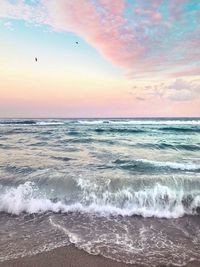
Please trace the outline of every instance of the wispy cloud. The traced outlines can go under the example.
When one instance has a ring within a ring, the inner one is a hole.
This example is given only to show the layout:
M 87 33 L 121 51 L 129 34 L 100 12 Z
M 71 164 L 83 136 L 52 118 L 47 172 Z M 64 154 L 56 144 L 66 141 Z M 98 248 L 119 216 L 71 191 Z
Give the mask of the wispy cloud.
M 167 99 L 174 101 L 187 101 L 195 99 L 200 98 L 200 81 L 198 80 L 188 81 L 181 79 L 176 79 L 176 80 L 168 84 L 164 83 L 159 84 L 150 86 L 144 88 L 150 96 L 156 97 L 158 96 L 162 98 Z

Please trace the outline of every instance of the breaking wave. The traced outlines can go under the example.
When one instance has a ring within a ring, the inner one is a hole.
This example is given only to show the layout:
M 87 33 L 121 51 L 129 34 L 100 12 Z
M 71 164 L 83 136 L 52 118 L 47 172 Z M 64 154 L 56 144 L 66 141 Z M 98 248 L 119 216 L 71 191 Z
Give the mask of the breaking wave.
M 131 187 L 119 189 L 114 192 L 107 190 L 100 193 L 94 185 L 92 190 L 92 185 L 87 183 L 89 181 L 79 180 L 79 186 L 82 190 L 82 195 L 81 200 L 74 200 L 74 202 L 68 203 L 64 197 L 51 199 L 46 194 L 41 192 L 35 184 L 31 182 L 27 182 L 16 187 L 7 187 L 1 188 L 0 199 L 0 211 L 12 214 L 18 215 L 22 213 L 27 213 L 31 214 L 36 213 L 44 213 L 50 211 L 56 213 L 60 212 L 63 213 L 73 212 L 88 213 L 94 213 L 103 216 L 114 215 L 128 216 L 139 215 L 145 217 L 172 218 L 177 218 L 187 214 L 196 214 L 200 213 L 200 190 L 195 189 L 189 193 L 185 190 L 180 188 L 179 189 L 160 184 L 158 183 L 151 187 L 147 187 L 136 191 Z M 91 187 L 91 191 L 87 190 Z

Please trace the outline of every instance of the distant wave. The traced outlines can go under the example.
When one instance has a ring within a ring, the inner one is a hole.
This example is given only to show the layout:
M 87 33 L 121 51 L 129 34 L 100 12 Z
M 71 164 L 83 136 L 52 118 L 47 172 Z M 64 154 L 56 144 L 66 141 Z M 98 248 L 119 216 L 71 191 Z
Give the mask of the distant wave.
M 39 125 L 43 126 L 54 125 L 61 125 L 65 124 L 64 122 L 60 121 L 52 121 L 48 120 L 44 121 L 36 120 L 0 120 L 0 125 L 4 126 L 5 125 Z
M 200 128 L 198 127 L 199 128 L 195 127 L 196 128 L 192 127 L 194 128 L 189 127 L 191 128 L 179 127 L 161 127 L 163 128 L 159 128 L 159 130 L 166 131 L 178 132 L 179 133 L 184 132 L 182 133 L 193 132 L 191 133 L 196 132 L 200 132 Z
M 59 121 L 39 121 L 35 123 L 38 125 L 44 126 L 59 125 L 63 125 L 66 123 Z
M 0 125 L 32 125 L 36 124 L 36 121 L 34 120 L 8 120 L 10 121 L 4 120 L 0 120 Z
M 173 188 L 157 183 L 152 187 L 148 187 L 141 190 L 135 191 L 134 188 L 122 188 L 115 192 L 104 191 L 100 196 L 98 190 L 95 191 L 95 187 L 92 183 L 88 185 L 88 181 L 83 180 L 78 183 L 84 194 L 81 201 L 75 201 L 70 204 L 65 202 L 63 198 L 50 199 L 35 186 L 35 184 L 28 182 L 17 187 L 8 187 L 3 190 L 1 188 L 0 199 L 0 211 L 18 215 L 24 212 L 32 214 L 33 213 L 43 213 L 48 211 L 65 213 L 70 212 L 92 213 L 96 213 L 102 216 L 113 215 L 115 216 L 120 215 L 125 216 L 140 215 L 145 217 L 176 218 L 183 216 L 185 214 L 196 214 L 200 213 L 200 190 L 197 189 L 192 192 L 188 193 L 181 188 Z
M 71 130 L 67 132 L 68 135 L 75 136 L 83 134 L 82 133 L 78 131 L 74 130 Z
M 95 128 L 96 129 L 91 128 L 90 130 L 100 134 L 103 133 L 119 133 L 128 134 L 147 133 L 153 130 L 151 129 L 143 127 L 141 128 L 140 129 L 138 125 L 138 128 L 128 127 L 121 128 L 117 127 L 113 127 Z M 186 128 L 185 125 L 186 124 L 184 124 L 177 127 L 173 126 L 169 127 L 165 127 L 155 128 L 155 130 L 164 131 L 162 132 L 184 133 L 182 134 L 189 133 L 199 133 L 200 131 L 200 127 L 196 126 L 196 127 L 194 126 Z M 152 123 L 152 125 L 156 125 L 158 124 Z M 145 124 L 140 124 L 143 125 L 145 126 Z
M 90 119 L 92 120 L 80 120 L 74 121 L 74 123 L 81 124 L 106 124 L 110 122 L 109 120 L 94 120 Z
M 183 120 L 185 119 L 175 120 L 155 119 L 149 120 L 151 119 L 145 119 L 141 120 L 137 119 L 119 119 L 111 120 L 107 119 L 103 120 L 95 120 L 89 119 L 91 120 L 80 120 L 76 121 L 76 123 L 83 124 L 123 124 L 143 125 L 200 125 L 200 121 L 199 119 L 195 120 L 188 120 L 190 119 Z
M 97 128 L 93 130 L 92 128 L 91 130 L 96 132 L 99 133 L 126 133 L 124 134 L 129 133 L 142 133 L 146 131 L 142 129 L 138 129 L 122 128 Z

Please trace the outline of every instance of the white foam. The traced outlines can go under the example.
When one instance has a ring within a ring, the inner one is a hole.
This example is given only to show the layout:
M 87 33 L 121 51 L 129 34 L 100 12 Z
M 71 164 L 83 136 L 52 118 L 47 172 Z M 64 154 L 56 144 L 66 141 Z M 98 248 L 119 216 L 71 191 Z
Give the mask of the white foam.
M 82 124 L 91 124 L 91 125 L 95 124 L 99 124 L 110 123 L 110 121 L 108 120 L 80 120 L 75 123 Z
M 90 201 L 90 204 L 84 203 L 84 196 L 83 199 L 83 203 L 78 202 L 68 205 L 61 201 L 54 202 L 40 193 L 33 183 L 28 182 L 15 188 L 6 188 L 0 195 L 0 211 L 18 215 L 24 212 L 31 214 L 36 213 L 43 213 L 48 211 L 65 213 L 69 212 L 96 213 L 103 216 L 112 215 L 120 215 L 125 216 L 140 215 L 146 217 L 151 217 L 153 216 L 161 218 L 177 218 L 182 216 L 185 214 L 193 214 L 196 207 L 199 207 L 200 203 L 200 193 L 194 197 L 190 207 L 186 208 L 183 206 L 182 202 L 184 198 L 184 191 L 180 189 L 181 190 L 170 189 L 169 187 L 158 184 L 151 188 L 136 192 L 130 189 L 123 189 L 115 193 L 112 193 L 107 191 L 99 198 L 95 191 L 92 191 L 90 196 L 85 195 L 87 202 Z M 122 201 L 125 204 L 121 205 Z
M 66 123 L 58 121 L 57 122 L 51 121 L 38 121 L 37 120 L 36 125 L 44 126 L 53 125 L 51 126 L 56 125 L 63 125 Z

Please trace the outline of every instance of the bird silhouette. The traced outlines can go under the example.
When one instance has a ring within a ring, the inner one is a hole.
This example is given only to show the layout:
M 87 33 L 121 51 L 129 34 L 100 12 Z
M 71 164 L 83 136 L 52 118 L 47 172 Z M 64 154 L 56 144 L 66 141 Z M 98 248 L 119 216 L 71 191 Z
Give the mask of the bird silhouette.
M 36 63 L 38 60 L 36 56 L 35 59 Z

